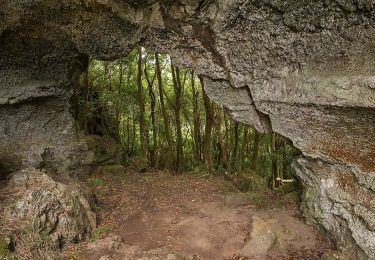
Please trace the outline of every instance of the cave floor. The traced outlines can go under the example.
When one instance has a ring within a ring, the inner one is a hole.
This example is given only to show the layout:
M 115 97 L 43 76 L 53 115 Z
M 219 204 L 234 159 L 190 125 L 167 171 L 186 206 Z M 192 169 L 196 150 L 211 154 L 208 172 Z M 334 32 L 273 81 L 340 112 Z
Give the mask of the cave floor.
M 87 180 L 94 190 L 97 198 L 96 209 L 99 223 L 92 240 L 74 246 L 68 247 L 64 253 L 70 259 L 137 259 L 141 260 L 152 259 L 274 259 L 319 259 L 322 254 L 331 248 L 330 243 L 312 227 L 304 223 L 303 218 L 298 210 L 297 197 L 292 194 L 282 195 L 270 192 L 240 193 L 229 183 L 221 179 L 195 174 L 172 175 L 168 173 L 159 172 L 139 173 L 133 169 L 119 166 L 99 167 Z

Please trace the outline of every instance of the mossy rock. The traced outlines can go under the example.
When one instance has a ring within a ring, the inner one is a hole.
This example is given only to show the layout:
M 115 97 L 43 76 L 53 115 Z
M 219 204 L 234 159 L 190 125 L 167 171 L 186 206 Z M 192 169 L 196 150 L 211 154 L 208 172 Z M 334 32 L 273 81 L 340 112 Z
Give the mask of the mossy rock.
M 117 173 L 122 172 L 124 171 L 124 167 L 121 165 L 116 164 L 114 165 L 105 165 L 100 167 L 101 171 L 105 174 L 106 173 Z
M 199 163 L 194 167 L 193 172 L 195 174 L 203 174 L 201 175 L 209 174 L 209 171 L 206 165 L 202 163 Z
M 235 207 L 247 205 L 252 204 L 253 200 L 252 199 L 248 194 L 244 193 L 229 193 L 225 195 L 224 203 L 227 207 L 231 207 L 235 208 Z
M 219 184 L 219 191 L 225 194 L 234 193 L 238 193 L 240 192 L 231 182 L 223 180 L 221 180 Z
M 265 178 L 254 173 L 255 172 L 250 172 L 248 173 L 239 173 L 235 175 L 228 176 L 228 177 L 235 187 L 239 189 L 242 192 L 261 191 L 267 188 L 267 182 Z
M 299 193 L 301 190 L 300 184 L 296 181 L 292 181 L 294 182 L 286 183 L 279 188 L 275 190 L 277 191 L 277 192 L 285 195 L 286 194 L 295 192 Z
M 285 195 L 283 197 L 291 201 L 298 201 L 300 197 L 300 193 L 298 191 L 294 191 L 289 193 L 288 193 Z
M 259 205 L 263 205 L 266 200 L 267 202 L 267 195 L 263 192 L 265 191 L 252 191 L 247 193 L 251 198 L 255 204 Z
M 0 234 L 0 259 L 5 258 L 11 256 L 12 239 L 11 236 L 7 235 L 4 235 Z
M 147 172 L 148 166 L 148 162 L 146 158 L 140 158 L 139 163 L 137 166 L 137 171 L 141 173 L 143 173 Z
M 94 136 L 85 136 L 85 140 L 89 148 L 94 151 L 94 163 L 98 165 L 105 165 L 120 164 L 127 160 L 126 159 L 121 145 L 117 143 L 112 139 L 108 137 Z

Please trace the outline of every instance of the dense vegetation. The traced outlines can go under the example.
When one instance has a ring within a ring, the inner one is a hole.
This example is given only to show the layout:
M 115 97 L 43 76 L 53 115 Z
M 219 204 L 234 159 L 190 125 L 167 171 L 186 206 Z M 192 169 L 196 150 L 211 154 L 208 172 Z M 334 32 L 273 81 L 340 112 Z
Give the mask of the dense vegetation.
M 72 112 L 77 121 L 77 126 L 88 134 L 92 134 L 111 137 L 121 144 L 127 157 L 140 157 L 146 167 L 171 170 L 177 173 L 185 171 L 202 171 L 224 175 L 228 177 L 244 176 L 262 181 L 268 186 L 274 188 L 279 186 L 278 178 L 292 178 L 292 171 L 290 165 L 295 151 L 284 138 L 276 134 L 260 134 L 254 128 L 232 120 L 225 109 L 210 101 L 205 93 L 202 80 L 190 69 L 176 67 L 167 55 L 152 53 L 139 46 L 126 57 L 113 62 L 90 60 L 88 69 L 81 77 L 80 82 L 75 88 L 75 94 L 72 101 Z

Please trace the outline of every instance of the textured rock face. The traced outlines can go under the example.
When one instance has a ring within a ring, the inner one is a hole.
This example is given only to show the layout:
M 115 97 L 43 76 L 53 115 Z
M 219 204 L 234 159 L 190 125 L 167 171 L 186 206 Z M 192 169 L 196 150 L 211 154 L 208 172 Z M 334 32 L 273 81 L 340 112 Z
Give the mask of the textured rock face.
M 65 144 L 75 142 L 74 131 L 67 104 L 75 77 L 85 66 L 84 54 L 104 59 L 111 59 L 126 55 L 137 42 L 156 51 L 169 53 L 177 64 L 192 67 L 204 78 L 208 94 L 213 100 L 226 106 L 237 120 L 255 125 L 259 131 L 275 131 L 289 138 L 304 154 L 296 164 L 299 176 L 306 186 L 304 212 L 307 217 L 324 228 L 338 244 L 355 258 L 374 258 L 375 232 L 373 227 L 375 180 L 375 7 L 373 0 L 333 0 L 323 1 L 283 0 L 218 0 L 140 1 L 116 0 L 72 0 L 64 1 L 50 0 L 10 1 L 0 1 L 0 152 L 20 154 L 25 162 L 37 164 L 43 161 L 42 153 L 53 150 L 53 157 L 67 157 L 71 148 Z
M 374 184 L 374 180 L 365 180 L 366 176 L 352 168 L 341 164 L 333 164 L 325 162 L 319 159 L 311 159 L 300 158 L 296 163 L 297 173 L 301 178 L 306 187 L 304 193 L 305 200 L 302 205 L 305 214 L 316 223 L 332 234 L 344 251 L 352 258 L 373 259 L 375 256 L 375 238 L 374 233 L 375 229 L 374 216 L 375 196 L 373 187 L 368 186 Z M 362 248 L 359 251 L 357 247 Z M 356 255 L 352 253 L 356 251 Z
M 91 211 L 90 204 L 90 193 L 81 188 L 78 184 L 70 183 L 68 185 L 57 182 L 43 173 L 33 168 L 28 168 L 12 174 L 6 186 L 1 186 L 8 192 L 5 201 L 2 199 L 0 226 L 1 233 L 15 235 L 21 232 L 20 238 L 15 239 L 18 247 L 22 248 L 29 253 L 38 253 L 39 249 L 42 253 L 45 250 L 60 250 L 65 244 L 75 243 L 88 237 L 96 229 L 96 215 Z

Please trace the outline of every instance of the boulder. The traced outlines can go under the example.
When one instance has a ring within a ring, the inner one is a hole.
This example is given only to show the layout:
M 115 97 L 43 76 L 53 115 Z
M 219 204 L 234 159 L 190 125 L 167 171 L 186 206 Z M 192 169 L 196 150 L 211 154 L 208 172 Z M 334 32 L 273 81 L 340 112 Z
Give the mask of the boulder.
M 253 217 L 251 225 L 251 231 L 249 239 L 244 246 L 239 252 L 240 255 L 247 257 L 252 257 L 262 255 L 267 255 L 267 252 L 272 248 L 278 238 L 272 229 L 271 223 L 257 217 Z
M 0 218 L 1 227 L 6 227 L 8 233 L 13 233 L 15 237 L 16 250 L 25 250 L 37 254 L 41 252 L 52 250 L 60 250 L 66 245 L 79 242 L 87 238 L 92 234 L 96 227 L 96 216 L 91 210 L 90 203 L 91 199 L 88 191 L 82 188 L 79 184 L 72 181 L 70 183 L 64 184 L 56 181 L 47 175 L 33 168 L 26 168 L 12 174 L 4 190 L 7 194 L 7 200 L 2 207 L 3 214 Z
M 93 163 L 99 165 L 121 165 L 124 161 L 124 154 L 123 147 L 118 143 L 110 137 L 105 137 L 94 135 L 84 137 L 88 146 L 94 153 L 94 158 Z

